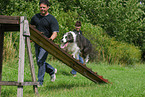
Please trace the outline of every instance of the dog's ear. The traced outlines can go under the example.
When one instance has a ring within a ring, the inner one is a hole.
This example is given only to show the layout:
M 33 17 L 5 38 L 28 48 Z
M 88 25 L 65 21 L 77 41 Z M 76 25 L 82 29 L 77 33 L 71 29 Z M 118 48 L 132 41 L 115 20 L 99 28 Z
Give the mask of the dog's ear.
M 67 41 L 69 42 L 73 42 L 73 36 L 70 32 L 67 36 Z

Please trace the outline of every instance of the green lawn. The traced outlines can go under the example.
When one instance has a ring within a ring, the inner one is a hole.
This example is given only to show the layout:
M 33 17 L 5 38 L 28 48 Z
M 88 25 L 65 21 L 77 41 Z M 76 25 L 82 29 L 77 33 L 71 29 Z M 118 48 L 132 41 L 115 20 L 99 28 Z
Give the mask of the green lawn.
M 99 73 L 98 74 L 103 76 L 103 78 L 108 79 L 113 84 L 96 84 L 78 73 L 76 77 L 73 77 L 69 72 L 72 70 L 68 66 L 58 61 L 51 61 L 50 64 L 52 64 L 58 71 L 57 75 L 56 73 L 57 78 L 55 82 L 50 82 L 50 76 L 47 74 L 45 74 L 44 85 L 43 87 L 38 88 L 39 93 L 40 97 L 145 97 L 145 65 L 137 65 L 125 67 L 117 65 L 108 65 L 104 63 L 98 63 L 100 64 L 94 63 L 89 63 L 86 65 L 94 71 Z M 2 77 L 3 81 L 17 81 L 18 77 L 18 62 L 13 62 L 11 63 L 7 63 L 3 64 L 3 72 Z M 16 97 L 17 95 L 17 87 L 15 86 L 2 86 L 1 92 L 2 92 L 1 96 L 4 97 Z M 24 86 L 24 97 L 36 97 L 34 94 L 32 86 Z M 29 65 L 25 63 L 25 81 L 31 81 L 31 77 Z M 37 67 L 35 63 L 35 68 L 36 76 L 37 78 Z

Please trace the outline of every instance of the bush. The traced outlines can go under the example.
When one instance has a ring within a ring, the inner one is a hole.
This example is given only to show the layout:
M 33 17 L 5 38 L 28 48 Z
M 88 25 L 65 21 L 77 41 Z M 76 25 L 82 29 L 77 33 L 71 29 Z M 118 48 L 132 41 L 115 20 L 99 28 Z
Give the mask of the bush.
M 0 15 L 16 16 L 27 16 L 28 20 L 30 20 L 30 19 L 34 14 L 39 12 L 39 3 L 38 5 L 39 1 L 40 0 L 34 0 L 30 2 L 29 0 L 10 0 L 6 1 L 2 1 L 0 5 L 1 5 L 2 9 L 2 13 L 1 11 Z
M 122 7 L 122 6 L 119 2 L 122 0 L 116 1 L 111 1 L 107 3 L 104 1 L 100 0 L 96 1 L 92 0 L 81 0 L 77 1 L 75 0 L 67 1 L 63 2 L 62 0 L 51 0 L 50 2 L 52 6 L 50 6 L 49 13 L 55 16 L 57 19 L 59 23 L 60 31 L 57 38 L 55 39 L 55 43 L 60 44 L 60 39 L 62 38 L 63 34 L 75 28 L 74 25 L 77 20 L 83 21 L 82 22 L 82 29 L 84 36 L 85 36 L 90 40 L 93 45 L 93 51 L 91 55 L 91 61 L 108 61 L 109 63 L 113 63 L 132 64 L 139 61 L 140 59 L 140 49 L 132 45 L 130 45 L 124 42 L 117 42 L 115 39 L 129 42 L 131 44 L 133 42 L 140 45 L 143 50 L 145 46 L 143 43 L 144 43 L 144 32 L 143 34 L 144 29 L 142 23 L 139 19 L 139 15 L 142 15 L 142 11 L 138 9 L 136 1 L 137 0 L 129 1 L 124 5 L 127 7 Z M 37 0 L 30 1 L 28 0 L 22 0 L 20 1 L 12 0 L 7 1 L 9 2 L 3 1 L 1 5 L 6 6 L 2 8 L 3 12 L 2 11 L 1 15 L 20 16 L 27 16 L 27 17 L 30 22 L 31 17 L 35 14 L 39 12 L 39 4 L 38 6 L 39 1 Z M 18 46 L 18 39 L 14 39 L 18 35 L 14 33 L 11 38 L 13 42 L 16 42 L 16 44 L 11 43 L 10 45 L 6 45 L 3 47 L 7 49 L 3 52 L 5 56 L 9 56 L 10 52 L 8 52 L 9 47 L 11 47 L 13 52 L 18 52 L 17 48 L 14 47 Z M 110 38 L 105 32 L 107 31 L 111 36 L 115 36 L 115 38 Z M 6 34 L 7 41 L 9 38 L 9 34 Z M 64 7 L 63 9 L 63 5 L 66 3 L 68 3 Z M 15 56 L 16 53 L 12 54 L 10 54 Z M 73 3 L 70 6 L 69 3 Z M 91 24 L 87 23 L 91 21 Z M 132 4 L 136 6 L 134 6 L 130 5 Z M 131 7 L 131 11 L 129 10 Z
M 145 37 L 144 39 L 145 32 L 144 31 L 145 26 L 144 24 L 145 20 L 143 16 L 144 16 L 144 10 L 145 6 L 140 4 L 139 4 L 138 0 L 124 0 L 126 1 L 118 0 L 96 0 L 80 0 L 81 9 L 84 10 L 81 12 L 84 12 L 83 16 L 88 18 L 92 24 L 100 26 L 112 37 L 115 37 L 117 41 L 127 42 L 130 44 L 135 44 L 135 45 L 140 47 L 143 53 L 145 53 L 144 41 Z
M 91 42 L 93 45 L 93 51 L 91 55 L 91 60 L 94 61 L 106 61 L 113 64 L 115 63 L 124 64 L 132 64 L 140 61 L 141 56 L 141 52 L 139 48 L 134 46 L 135 45 L 131 45 L 127 43 L 124 43 L 116 41 L 115 38 L 111 38 L 105 33 L 103 29 L 97 26 L 94 26 L 90 24 L 84 24 L 82 27 L 84 36 L 88 38 Z

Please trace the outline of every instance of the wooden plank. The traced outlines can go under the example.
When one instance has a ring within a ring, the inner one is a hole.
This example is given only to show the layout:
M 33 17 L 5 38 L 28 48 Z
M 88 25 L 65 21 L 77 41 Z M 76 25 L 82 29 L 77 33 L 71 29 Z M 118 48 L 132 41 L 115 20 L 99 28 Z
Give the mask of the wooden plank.
M 33 86 L 31 85 L 38 87 L 36 86 L 40 83 L 38 82 L 24 82 L 19 84 L 22 86 L 31 86 L 29 85 Z
M 25 53 L 25 37 L 23 35 L 23 30 L 24 24 L 23 26 L 24 16 L 22 16 L 20 22 L 21 22 L 20 27 L 20 37 L 19 50 L 19 61 L 18 74 L 18 82 L 24 82 L 24 67 Z M 17 97 L 23 97 L 23 86 L 18 86 L 17 93 Z
M 20 24 L 20 17 L 18 16 L 8 16 L 0 15 L 0 24 Z
M 30 37 L 27 36 L 30 36 L 29 27 L 28 19 L 27 21 L 26 19 L 24 22 L 24 29 L 25 33 L 24 33 L 26 37 L 27 35 L 26 40 L 27 42 L 26 43 L 28 55 L 30 64 L 30 67 L 32 79 L 33 82 L 38 82 L 36 80 L 35 71 L 33 58 L 31 50 Z M 36 94 L 38 95 L 38 89 L 36 85 L 34 85 L 33 88 Z M 40 83 L 36 84 L 39 85 L 39 84 Z
M 20 17 L 18 16 L 12 16 L 0 15 L 0 19 L 4 19 L 13 20 L 20 20 Z
M 33 82 L 38 82 L 36 81 L 35 70 L 34 65 L 33 58 L 31 50 L 30 38 L 28 37 L 26 37 L 27 41 L 26 39 L 27 43 L 27 50 L 30 64 L 30 67 L 32 79 Z M 37 86 L 34 85 L 33 88 L 36 94 L 38 95 L 38 90 Z M 39 84 L 40 83 L 36 84 L 39 85 Z
M 38 82 L 22 82 L 8 81 L 1 81 L 0 83 L 0 87 L 1 85 L 8 86 L 28 86 L 32 85 L 36 86 L 40 83 Z
M 14 20 L 4 19 L 0 19 L 0 24 L 19 24 L 19 20 Z
M 18 82 L 6 81 L 1 81 L 0 83 L 1 87 L 2 85 L 9 86 L 18 86 L 20 84 Z
M 96 83 L 109 83 L 108 80 L 104 79 L 90 69 L 85 66 L 70 55 L 67 53 L 57 45 L 55 44 L 51 41 L 45 36 L 42 34 L 36 29 L 35 28 L 34 26 L 30 25 L 30 32 L 31 36 L 30 37 L 33 41 L 39 45 L 51 54 L 59 60 L 66 64 L 70 67 L 72 68 L 87 78 L 91 80 Z
M 2 70 L 3 56 L 3 46 L 4 42 L 3 44 L 4 38 L 4 33 L 2 24 L 0 24 L 0 82 L 2 79 Z M 0 87 L 0 97 L 1 95 L 1 85 Z

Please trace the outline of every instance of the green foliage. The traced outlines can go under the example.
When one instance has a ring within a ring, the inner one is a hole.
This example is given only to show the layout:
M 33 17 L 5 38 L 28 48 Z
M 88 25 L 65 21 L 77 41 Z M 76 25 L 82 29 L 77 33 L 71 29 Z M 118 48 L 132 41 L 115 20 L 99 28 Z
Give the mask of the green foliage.
M 125 1 L 119 0 L 113 0 L 105 2 L 107 1 L 105 0 L 96 0 L 98 1 L 92 0 L 80 0 L 82 9 L 84 13 L 84 17 L 88 17 L 88 18 L 92 24 L 100 26 L 111 36 L 120 41 L 122 41 L 127 42 L 131 44 L 133 43 L 137 46 L 140 46 L 143 52 L 144 50 L 144 34 L 145 36 L 144 27 L 145 29 L 144 21 L 145 23 L 144 18 L 141 18 L 143 14 L 144 16 L 144 11 L 143 9 L 145 6 L 140 4 L 139 4 L 138 0 L 123 0 Z
M 143 11 L 145 8 L 144 6 L 138 4 L 136 0 L 130 1 L 121 2 L 122 0 L 115 1 L 101 0 L 96 1 L 92 0 L 72 0 L 68 1 L 60 0 L 51 0 L 50 3 L 51 7 L 50 5 L 49 13 L 55 16 L 59 23 L 60 31 L 57 38 L 55 39 L 55 43 L 59 44 L 60 46 L 60 39 L 62 38 L 63 34 L 74 29 L 75 22 L 78 20 L 82 21 L 82 30 L 84 35 L 90 40 L 93 45 L 93 51 L 91 55 L 91 61 L 107 61 L 110 63 L 115 63 L 113 62 L 124 64 L 131 64 L 139 61 L 140 59 L 140 52 L 139 48 L 132 45 L 134 43 L 135 45 L 140 47 L 143 52 L 145 52 L 144 35 L 145 37 L 144 32 L 145 28 L 143 24 L 144 22 Z M 31 17 L 37 13 L 39 13 L 39 0 L 22 0 L 18 1 L 14 0 L 11 0 L 7 1 L 2 1 L 1 4 L 3 6 L 1 15 L 20 16 L 27 16 L 27 18 L 30 22 Z M 8 48 L 11 47 L 14 54 L 10 54 L 14 56 L 18 53 L 18 47 L 19 47 L 18 43 L 19 39 L 15 37 L 19 37 L 18 33 L 13 33 L 11 39 L 13 43 L 9 44 L 3 46 L 7 49 L 4 52 L 4 56 L 8 56 L 9 52 Z M 6 41 L 8 41 L 10 37 L 9 38 L 9 33 L 5 34 Z M 115 38 L 110 38 L 105 32 L 114 37 Z M 6 60 L 11 58 L 11 56 L 7 58 L 5 58 Z M 127 44 L 124 42 L 127 42 L 131 44 Z M 120 41 L 115 41 L 118 40 Z M 123 42 L 118 42 L 121 41 Z
M 59 2 L 61 9 L 62 7 L 65 12 L 66 12 L 70 10 L 73 11 L 77 10 L 75 9 L 79 10 L 80 6 L 80 1 L 78 0 L 56 0 Z
M 110 63 L 128 64 L 133 64 L 140 61 L 141 56 L 141 52 L 139 48 L 138 48 L 133 45 L 132 45 L 125 43 L 119 42 L 117 41 L 113 38 L 108 37 L 108 36 L 103 30 L 103 29 L 97 26 L 94 26 L 90 24 L 87 24 L 83 25 L 83 31 L 84 36 L 85 36 L 90 40 L 93 45 L 94 51 L 93 50 L 92 55 L 93 57 L 91 59 L 98 61 L 98 60 L 107 61 Z M 98 53 L 95 52 L 97 51 Z
M 102 27 L 112 36 L 116 37 L 117 41 L 118 40 L 128 41 L 130 43 L 137 39 L 138 38 L 137 34 L 142 33 L 139 29 L 143 27 L 143 25 L 141 21 L 139 21 L 140 17 L 143 13 L 144 12 L 140 9 L 139 8 L 140 5 L 138 4 L 137 0 L 127 1 L 126 0 L 125 7 L 120 3 L 122 0 L 113 1 L 109 2 L 108 6 L 106 6 L 106 2 L 102 0 L 97 1 L 91 0 L 87 1 L 83 0 L 80 1 L 82 1 L 83 9 L 87 9 L 85 10 L 86 14 L 91 22 L 96 25 L 96 24 Z
M 0 16 L 1 15 L 5 14 L 6 6 L 5 5 L 9 4 L 9 0 L 0 0 L 0 10 L 1 8 L 0 12 Z
M 63 35 L 64 34 L 69 31 L 70 31 L 74 30 L 75 26 L 74 26 L 77 19 L 78 14 L 76 13 L 78 12 L 73 12 L 67 11 L 69 12 L 64 13 L 66 12 L 59 12 L 61 13 L 56 16 L 56 17 L 59 23 L 60 32 L 58 34 L 58 38 L 56 40 L 59 44 L 60 42 L 60 41 Z
M 75 26 L 75 22 L 77 21 L 79 16 L 77 12 L 77 10 L 73 11 L 67 10 L 67 12 L 64 12 L 64 9 L 60 6 L 62 6 L 61 3 L 58 2 L 54 0 L 52 0 L 51 3 L 50 10 L 49 8 L 49 13 L 53 15 L 57 20 L 59 24 L 59 31 L 58 36 L 55 40 L 55 44 L 56 43 L 60 44 L 60 41 L 63 35 L 64 34 L 69 31 L 70 31 L 74 30 Z
M 0 15 L 16 16 L 27 16 L 29 21 L 30 19 L 34 14 L 39 12 L 39 6 L 38 5 L 39 1 L 37 0 L 32 0 L 31 2 L 28 0 L 7 0 L 9 1 L 4 1 L 1 3 L 3 8 L 2 7 L 3 11 L 4 12 L 0 13 Z
M 14 61 L 17 57 L 18 59 L 18 55 L 19 51 L 18 53 L 19 49 L 19 44 L 18 46 L 19 42 L 19 33 L 18 33 L 8 32 L 10 33 L 5 33 L 4 42 L 3 54 L 3 58 L 4 62 L 8 62 L 9 60 Z

